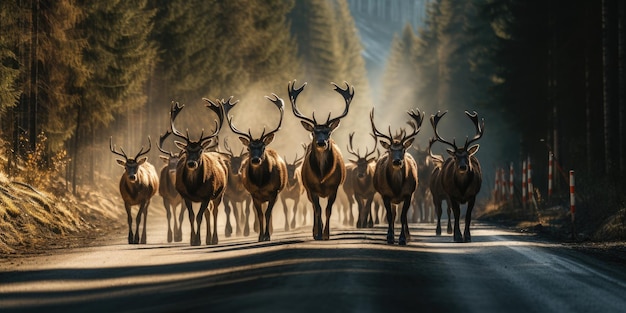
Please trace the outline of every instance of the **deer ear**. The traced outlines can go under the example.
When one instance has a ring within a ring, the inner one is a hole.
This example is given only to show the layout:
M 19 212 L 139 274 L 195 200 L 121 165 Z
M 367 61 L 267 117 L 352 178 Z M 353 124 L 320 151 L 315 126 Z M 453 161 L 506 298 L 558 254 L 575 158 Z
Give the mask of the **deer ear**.
M 449 155 L 454 156 L 455 156 L 455 151 L 451 149 L 446 149 L 446 151 L 447 151 Z
M 376 161 L 376 159 L 377 158 L 373 157 L 369 159 L 368 158 L 367 163 L 370 163 Z
M 141 158 L 137 161 L 138 166 L 139 165 L 141 165 L 147 161 L 148 157 L 143 157 Z
M 308 132 L 313 132 L 314 128 L 310 123 L 303 121 L 301 121 L 302 126 L 306 129 L 304 130 L 310 131 Z
M 404 148 L 407 149 L 411 146 L 414 140 L 414 138 L 410 138 L 410 139 L 405 141 L 403 145 Z
M 470 156 L 476 153 L 479 149 L 479 144 L 477 144 L 473 146 L 468 149 L 468 152 Z
M 242 144 L 247 147 L 250 143 L 250 142 L 247 138 L 243 137 L 238 137 Z
M 180 149 L 182 150 L 186 149 L 186 144 L 182 142 L 178 141 L 174 141 L 175 145 Z
M 169 157 L 161 155 L 159 156 L 162 161 L 167 164 L 168 162 L 169 164 Z
M 274 134 L 269 134 L 271 135 L 266 136 L 263 138 L 263 142 L 266 146 L 270 144 L 273 140 L 274 138 Z
M 331 131 L 333 131 L 339 126 L 340 122 L 340 120 L 336 120 L 330 123 L 332 124 L 329 125 L 329 129 L 330 127 Z
M 126 165 L 126 162 L 125 161 L 120 159 L 116 159 L 117 164 L 118 164 L 123 167 L 127 166 Z
M 390 148 L 390 144 L 385 141 L 381 140 L 380 141 L 381 145 L 383 148 L 388 150 Z

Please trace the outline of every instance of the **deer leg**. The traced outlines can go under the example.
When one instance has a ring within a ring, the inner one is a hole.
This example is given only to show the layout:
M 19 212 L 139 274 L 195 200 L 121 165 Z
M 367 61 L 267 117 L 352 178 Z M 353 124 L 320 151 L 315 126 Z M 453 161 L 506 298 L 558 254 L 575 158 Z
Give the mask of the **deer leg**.
M 436 197 L 433 197 L 433 203 L 435 207 L 435 211 L 437 216 L 436 235 L 439 236 L 440 236 L 442 231 L 441 228 L 441 218 L 442 212 L 441 201 L 440 199 L 436 199 Z
M 163 197 L 163 204 L 166 211 L 167 223 L 168 223 L 167 240 L 168 243 L 171 243 L 173 239 L 173 234 L 171 226 L 172 209 L 169 202 L 166 197 Z
M 147 218 L 148 208 L 151 200 L 147 200 L 140 209 L 141 209 L 139 216 L 140 221 L 143 214 L 143 226 L 141 238 L 139 242 L 141 244 L 146 244 L 147 237 L 146 232 L 147 234 Z
M 314 209 L 313 216 L 313 236 L 315 240 L 322 240 L 322 231 L 321 210 L 321 206 L 319 202 L 319 196 L 315 195 L 311 195 L 311 201 L 313 205 L 313 211 Z
M 271 221 L 273 207 L 275 204 L 277 196 L 277 194 L 272 197 L 268 203 L 265 214 L 265 221 L 266 225 L 270 225 Z M 263 239 L 263 241 L 270 241 L 270 236 L 269 227 L 266 227 L 265 232 Z M 287 223 L 286 221 L 286 226 L 288 227 Z M 288 230 L 288 228 L 285 229 Z
M 263 218 L 262 203 L 259 201 L 261 200 L 253 199 L 253 205 L 255 210 L 256 216 L 256 220 L 258 223 L 258 240 L 259 242 L 263 241 L 263 236 L 264 228 L 268 226 L 267 225 L 263 225 Z
M 393 207 L 392 208 L 391 199 L 388 197 L 383 197 L 383 201 L 386 211 L 386 215 L 388 224 L 387 239 L 387 243 L 390 244 L 394 244 L 395 242 L 394 226 L 395 220 L 395 211 Z
M 455 242 L 463 242 L 463 238 L 460 231 L 460 205 L 457 201 L 453 200 L 451 200 L 452 205 L 452 209 L 454 216 L 455 221 L 454 222 L 454 233 L 453 237 Z
M 366 203 L 365 204 L 366 210 L 369 214 L 368 228 L 373 228 L 375 221 L 374 222 L 374 217 L 376 214 L 376 212 L 372 212 L 372 197 L 370 197 L 366 199 Z
M 184 214 L 186 210 L 186 206 L 184 201 L 181 201 L 180 205 L 180 209 L 178 217 L 178 225 L 175 229 L 175 233 L 174 240 L 175 242 L 179 242 L 182 241 L 182 225 L 184 217 Z
M 229 199 L 225 199 L 227 200 L 224 200 L 224 208 L 226 216 L 225 235 L 227 238 L 231 236 L 232 232 L 232 227 L 230 219 L 231 210 L 232 212 L 231 205 L 233 205 L 234 207 L 233 201 L 232 203 Z
M 357 196 L 355 196 L 357 205 L 358 212 L 356 226 L 358 228 L 364 228 L 366 224 L 367 216 L 360 198 Z
M 466 242 L 471 242 L 470 226 L 471 222 L 471 215 L 475 202 L 475 196 L 468 201 L 466 214 L 465 219 L 464 240 Z
M 328 198 L 328 202 L 326 208 L 326 217 L 322 238 L 324 240 L 329 240 L 330 236 L 329 235 L 330 229 L 329 231 L 330 225 L 330 219 L 332 212 L 332 206 L 335 201 L 336 197 L 336 191 L 335 193 L 330 195 Z
M 135 231 L 134 236 L 133 243 L 136 244 L 140 243 L 139 229 L 141 222 L 142 212 L 143 204 L 144 203 L 140 204 L 136 215 L 135 218 Z
M 242 211 L 243 203 L 233 202 L 232 207 L 235 219 L 236 231 L 236 236 L 241 236 L 242 234 L 241 226 L 243 217 Z
M 292 229 L 295 229 L 296 225 L 296 218 L 298 206 L 299 198 L 297 195 L 293 200 L 294 202 L 292 210 L 292 214 L 291 225 L 290 225 Z
M 406 245 L 408 241 L 410 241 L 411 238 L 409 229 L 408 224 L 408 214 L 409 208 L 411 204 L 411 200 L 410 195 L 409 197 L 405 197 L 402 209 L 400 218 L 401 222 L 401 233 L 399 239 L 399 245 Z
M 217 218 L 219 210 L 219 205 L 221 201 L 221 200 L 220 196 L 212 201 L 213 205 L 212 211 L 213 221 L 213 231 L 211 239 L 211 245 L 217 245 L 219 241 L 218 239 L 217 228 Z
M 452 226 L 451 223 L 452 216 L 451 211 L 451 205 L 450 200 L 446 199 L 447 211 L 448 218 L 447 231 L 448 234 L 452 234 L 453 232 Z
M 250 211 L 250 199 L 246 199 L 245 202 L 245 209 L 244 228 L 243 235 L 247 237 L 250 233 L 249 221 Z M 243 207 L 243 202 L 242 205 Z
M 132 230 L 132 214 L 131 207 L 129 204 L 125 203 L 125 207 L 127 215 L 128 231 L 128 243 L 130 244 L 135 244 Z
M 289 226 L 290 228 L 289 221 L 289 210 L 286 202 L 285 197 L 281 196 L 281 201 L 283 209 L 285 220 L 284 225 L 284 229 L 285 231 L 289 231 Z M 269 206 L 268 204 L 268 208 L 269 210 Z M 266 214 L 267 216 L 267 213 Z
M 190 226 L 190 245 L 194 245 L 195 239 L 196 235 L 196 231 L 194 223 L 195 223 L 195 217 L 193 209 L 192 202 L 187 200 L 184 200 L 185 203 L 187 208 L 188 215 Z M 195 245 L 199 245 L 197 244 L 195 244 Z
M 193 238 L 192 245 L 195 246 L 199 246 L 201 243 L 200 231 L 203 218 L 208 207 L 209 203 L 209 201 L 205 201 L 201 203 L 198 214 L 196 214 L 195 220 L 196 224 L 196 228 L 195 237 Z

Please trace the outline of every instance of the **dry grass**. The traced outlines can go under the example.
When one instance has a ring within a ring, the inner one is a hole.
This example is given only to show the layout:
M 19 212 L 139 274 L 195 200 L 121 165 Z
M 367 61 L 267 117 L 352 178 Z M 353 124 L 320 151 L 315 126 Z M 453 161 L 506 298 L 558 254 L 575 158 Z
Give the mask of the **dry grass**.
M 0 255 L 20 254 L 44 251 L 52 245 L 57 246 L 68 246 L 79 237 L 85 237 L 85 233 L 92 233 L 103 231 L 99 226 L 119 221 L 121 216 L 120 210 L 114 206 L 113 202 L 118 199 L 115 195 L 92 191 L 86 192 L 82 196 L 76 197 L 66 190 L 64 183 L 58 182 L 45 191 L 19 181 L 7 178 L 4 174 L 0 172 Z M 116 189 L 108 185 L 93 189 L 110 192 Z

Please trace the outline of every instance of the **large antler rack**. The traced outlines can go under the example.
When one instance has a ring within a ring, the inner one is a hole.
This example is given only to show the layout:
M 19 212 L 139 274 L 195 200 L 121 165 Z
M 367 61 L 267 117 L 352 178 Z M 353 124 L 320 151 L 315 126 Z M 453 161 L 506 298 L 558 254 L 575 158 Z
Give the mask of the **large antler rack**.
M 306 82 L 301 86 L 297 88 L 295 86 L 296 80 L 288 83 L 288 90 L 290 101 L 294 115 L 298 118 L 303 120 L 313 125 L 322 125 L 317 122 L 315 118 L 315 112 L 312 113 L 312 118 L 308 118 L 308 117 L 301 113 L 296 104 L 297 97 L 304 89 L 307 84 Z M 329 125 L 334 122 L 344 117 L 348 114 L 350 105 L 352 100 L 354 96 L 354 87 L 349 85 L 348 83 L 344 81 L 346 88 L 342 88 L 333 82 L 330 83 L 334 86 L 334 90 L 340 94 L 344 99 L 345 103 L 345 107 L 343 113 L 338 116 L 331 119 L 331 113 L 329 113 L 327 120 L 324 125 Z
M 280 113 L 280 119 L 278 125 L 275 129 L 271 131 L 266 134 L 265 132 L 266 130 L 264 126 L 260 139 L 262 139 L 271 135 L 278 131 L 281 127 L 284 114 L 284 101 L 279 97 L 276 94 L 272 93 L 272 96 L 265 96 L 265 98 L 269 100 L 279 109 Z M 234 133 L 246 137 L 250 141 L 254 140 L 252 136 L 250 128 L 248 129 L 248 133 L 245 133 L 239 130 L 233 125 L 232 120 L 233 116 L 228 116 L 227 119 L 229 126 Z M 225 109 L 226 116 L 238 101 L 231 103 L 229 98 L 228 103 L 224 103 L 222 99 L 222 103 Z
M 484 132 L 484 118 L 481 119 L 481 123 L 479 125 L 478 119 L 478 115 L 476 111 L 472 113 L 465 111 L 465 114 L 470 118 L 476 129 L 476 133 L 474 137 L 473 138 L 468 140 L 467 136 L 466 141 L 464 147 L 467 149 L 471 143 L 475 142 L 476 141 L 482 137 Z
M 117 150 L 116 146 L 112 144 L 112 135 L 110 138 L 110 148 L 111 152 L 119 156 L 124 157 L 125 160 L 129 160 L 126 153 L 125 152 L 122 147 L 119 148 L 121 152 L 117 152 Z M 148 137 L 149 147 L 145 152 L 144 150 L 145 146 L 142 145 L 141 149 L 133 159 L 133 160 L 137 160 L 139 157 L 144 155 L 148 153 L 151 149 L 151 139 L 149 135 Z
M 158 149 L 163 153 L 169 155 L 170 158 L 175 157 L 178 155 L 170 151 L 168 151 L 163 148 L 163 144 L 168 136 L 172 134 L 173 133 L 169 130 L 167 130 L 164 134 L 160 136 L 158 145 L 157 146 Z
M 374 139 L 375 144 L 373 149 L 370 153 L 368 148 L 366 148 L 365 155 L 361 158 L 360 153 L 358 147 L 356 152 L 354 151 L 353 146 L 353 138 L 355 133 L 351 132 L 349 135 L 349 144 L 347 147 L 347 151 L 358 159 L 366 159 L 370 156 L 375 152 L 377 151 L 377 144 L 378 142 L 376 138 L 377 137 L 372 134 L 371 134 Z

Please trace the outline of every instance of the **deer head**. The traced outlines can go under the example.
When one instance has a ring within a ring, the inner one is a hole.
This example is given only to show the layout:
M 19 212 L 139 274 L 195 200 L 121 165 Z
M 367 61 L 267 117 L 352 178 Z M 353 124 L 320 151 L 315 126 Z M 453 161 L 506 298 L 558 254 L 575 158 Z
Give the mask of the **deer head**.
M 447 111 L 443 112 L 439 112 L 435 115 L 431 115 L 430 120 L 435 133 L 435 140 L 448 145 L 453 149 L 448 148 L 446 150 L 455 161 L 457 171 L 462 174 L 472 170 L 471 166 L 470 157 L 474 155 L 479 149 L 479 145 L 477 144 L 470 147 L 471 144 L 482 137 L 484 130 L 484 117 L 479 125 L 477 112 L 470 113 L 465 110 L 465 114 L 470 118 L 476 129 L 476 133 L 472 139 L 466 138 L 465 144 L 459 148 L 456 144 L 455 139 L 451 142 L 444 139 L 440 136 L 437 130 L 438 123 L 447 112 Z
M 204 101 L 209 103 L 205 106 L 217 115 L 218 119 L 215 120 L 216 127 L 214 133 L 205 137 L 203 128 L 199 139 L 195 141 L 190 139 L 188 128 L 185 134 L 177 130 L 174 124 L 175 119 L 180 112 L 185 107 L 177 102 L 172 101 L 170 116 L 170 120 L 171 132 L 185 142 L 175 141 L 175 144 L 183 151 L 180 153 L 185 155 L 186 165 L 188 169 L 193 170 L 197 168 L 201 161 L 201 157 L 204 151 L 215 148 L 220 143 L 216 139 L 213 144 L 213 139 L 217 137 L 223 122 L 223 109 L 222 105 L 216 104 L 209 99 L 203 98 Z
M 233 117 L 229 115 L 227 119 L 229 126 L 234 133 L 240 136 L 239 138 L 243 145 L 248 148 L 250 163 L 253 166 L 258 166 L 265 160 L 265 148 L 273 141 L 275 133 L 280 129 L 284 114 L 284 101 L 275 94 L 271 97 L 266 96 L 267 99 L 274 103 L 280 112 L 280 119 L 277 127 L 266 134 L 264 128 L 260 137 L 256 139 L 252 137 L 250 129 L 249 128 L 247 134 L 237 129 L 232 122 Z M 227 115 L 237 102 L 233 103 L 227 102 L 229 103 L 223 103 L 224 108 Z
M 374 121 L 374 110 L 373 108 L 370 114 L 370 119 L 373 132 L 376 137 L 381 138 L 380 143 L 388 152 L 391 164 L 394 168 L 400 168 L 404 165 L 404 161 L 406 150 L 412 145 L 415 136 L 419 133 L 424 116 L 424 113 L 418 110 L 416 112 L 412 110 L 406 113 L 413 119 L 407 122 L 413 130 L 411 134 L 407 134 L 404 128 L 394 136 L 391 131 L 391 127 L 389 125 L 389 135 L 384 134 L 377 130 Z
M 112 137 L 110 137 L 110 151 L 116 155 L 120 156 L 124 158 L 124 160 L 120 159 L 116 160 L 117 164 L 125 168 L 125 172 L 128 178 L 131 182 L 135 182 L 137 179 L 137 174 L 140 166 L 147 161 L 148 157 L 141 157 L 147 154 L 151 149 L 151 139 L 148 135 L 149 148 L 145 151 L 143 145 L 140 150 L 134 158 L 129 158 L 121 146 L 120 149 L 121 152 L 117 152 L 116 147 L 112 143 Z
M 330 140 L 332 132 L 340 125 L 340 119 L 346 116 L 349 110 L 349 107 L 354 95 L 354 87 L 352 87 L 345 81 L 346 87 L 344 90 L 334 83 L 332 83 L 335 91 L 343 96 L 345 103 L 345 111 L 340 115 L 331 119 L 330 112 L 326 122 L 322 124 L 318 123 L 313 112 L 311 119 L 302 114 L 297 107 L 296 102 L 298 96 L 303 90 L 307 83 L 304 83 L 300 88 L 295 88 L 295 81 L 288 83 L 288 90 L 293 112 L 296 117 L 300 119 L 303 127 L 312 134 L 314 148 L 321 151 L 329 149 L 330 145 Z
M 368 164 L 372 162 L 377 159 L 374 157 L 371 158 L 369 157 L 377 151 L 377 144 L 378 140 L 373 134 L 371 135 L 374 139 L 375 145 L 371 152 L 366 148 L 365 155 L 361 157 L 359 149 L 355 152 L 353 148 L 353 142 L 354 132 L 349 133 L 349 144 L 347 147 L 347 151 L 351 154 L 356 157 L 356 160 L 349 159 L 350 162 L 356 165 L 356 171 L 357 177 L 362 178 L 366 176 L 367 172 Z
M 242 148 L 239 154 L 235 155 L 229 146 L 227 138 L 225 138 L 224 141 L 224 148 L 227 152 L 222 154 L 226 155 L 229 158 L 230 162 L 230 169 L 231 173 L 236 174 L 239 172 L 242 162 L 246 154 L 244 154 L 244 149 L 246 148 Z

